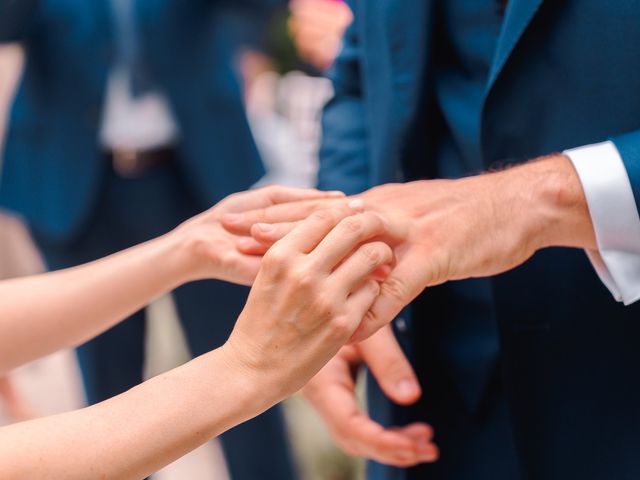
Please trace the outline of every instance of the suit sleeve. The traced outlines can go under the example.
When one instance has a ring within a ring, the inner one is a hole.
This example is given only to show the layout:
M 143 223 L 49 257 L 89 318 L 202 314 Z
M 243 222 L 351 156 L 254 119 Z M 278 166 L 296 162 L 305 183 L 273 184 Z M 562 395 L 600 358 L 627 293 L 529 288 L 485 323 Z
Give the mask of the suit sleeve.
M 365 118 L 361 66 L 363 60 L 357 32 L 357 11 L 354 11 L 355 20 L 345 34 L 342 50 L 335 63 L 330 75 L 334 89 L 334 96 L 326 106 L 323 113 L 322 123 L 323 137 L 320 150 L 320 164 L 318 176 L 318 188 L 329 190 L 341 190 L 349 194 L 359 193 L 370 188 L 368 134 Z
M 34 20 L 39 0 L 0 0 L 0 43 L 7 43 L 16 42 L 22 40 L 27 33 Z
M 619 152 L 629 177 L 636 205 L 640 210 L 640 130 L 628 134 L 612 138 L 612 140 Z

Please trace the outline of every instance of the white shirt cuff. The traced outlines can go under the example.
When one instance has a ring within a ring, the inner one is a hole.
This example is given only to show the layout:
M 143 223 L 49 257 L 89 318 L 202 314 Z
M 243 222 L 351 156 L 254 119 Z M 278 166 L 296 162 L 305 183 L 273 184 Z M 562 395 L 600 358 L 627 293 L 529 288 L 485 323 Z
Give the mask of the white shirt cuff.
M 616 299 L 628 305 L 640 299 L 640 218 L 629 179 L 622 158 L 613 142 L 607 142 L 573 149 L 564 152 L 571 160 L 581 181 L 594 227 L 598 250 L 588 250 L 587 254 L 600 278 Z

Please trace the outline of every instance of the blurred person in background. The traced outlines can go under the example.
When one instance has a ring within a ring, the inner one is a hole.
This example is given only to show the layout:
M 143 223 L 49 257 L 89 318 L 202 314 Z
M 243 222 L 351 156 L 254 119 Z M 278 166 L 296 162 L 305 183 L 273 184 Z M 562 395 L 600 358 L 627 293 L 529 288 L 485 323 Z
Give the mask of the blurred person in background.
M 320 71 L 325 71 L 332 65 L 339 51 L 345 29 L 352 21 L 353 17 L 350 7 L 342 0 L 290 0 L 291 16 L 289 22 L 289 29 L 293 38 L 300 57 Z
M 296 186 L 314 186 L 316 182 L 318 162 L 318 151 L 320 136 L 320 119 L 322 108 L 332 95 L 331 82 L 322 75 L 332 63 L 339 50 L 343 31 L 352 19 L 351 11 L 344 2 L 333 0 L 296 0 L 289 2 L 289 6 L 276 14 L 266 30 L 260 32 L 267 41 L 256 42 L 255 23 L 248 23 L 248 17 L 235 15 L 235 24 L 241 23 L 245 28 L 235 28 L 235 32 L 245 32 L 244 41 L 238 40 L 244 47 L 238 63 L 244 80 L 247 107 L 250 125 L 268 171 L 261 183 L 266 184 L 273 183 Z
M 245 117 L 240 89 L 232 64 L 233 47 L 219 25 L 223 1 L 79 0 L 0 0 L 0 42 L 21 42 L 26 52 L 25 70 L 9 120 L 0 187 L 0 206 L 23 216 L 50 269 L 62 269 L 94 260 L 158 236 L 229 194 L 249 187 L 263 176 L 263 168 Z M 91 404 L 110 398 L 140 383 L 143 373 L 145 314 L 141 310 L 126 321 L 77 349 L 87 399 Z M 224 434 L 222 443 L 230 473 L 234 479 L 290 479 L 295 477 L 280 412 L 274 408 L 250 423 Z M 246 289 L 208 280 L 178 288 L 173 295 L 191 352 L 196 357 L 225 341 L 246 297 Z M 265 21 L 281 1 L 249 0 L 225 4 Z

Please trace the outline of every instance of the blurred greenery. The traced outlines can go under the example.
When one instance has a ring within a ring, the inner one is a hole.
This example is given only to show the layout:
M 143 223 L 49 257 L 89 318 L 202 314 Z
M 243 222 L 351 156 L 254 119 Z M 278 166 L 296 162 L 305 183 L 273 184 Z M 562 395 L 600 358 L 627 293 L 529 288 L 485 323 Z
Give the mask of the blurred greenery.
M 299 58 L 296 47 L 290 34 L 288 23 L 289 21 L 290 13 L 288 8 L 284 8 L 275 13 L 270 21 L 266 32 L 265 51 L 273 61 L 274 67 L 278 73 L 283 74 L 296 70 L 302 71 L 309 74 L 316 75 L 321 73 Z

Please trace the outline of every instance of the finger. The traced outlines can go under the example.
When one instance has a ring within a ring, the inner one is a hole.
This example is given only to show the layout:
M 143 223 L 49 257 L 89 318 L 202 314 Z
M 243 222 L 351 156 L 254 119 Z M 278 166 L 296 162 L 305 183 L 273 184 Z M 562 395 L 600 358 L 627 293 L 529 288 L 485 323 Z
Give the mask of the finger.
M 292 230 L 290 234 L 279 240 L 273 248 L 277 248 L 283 252 L 295 252 L 308 253 L 316 248 L 316 247 L 343 219 L 353 214 L 352 210 L 345 206 L 344 207 L 318 211 L 313 213 L 296 227 Z
M 412 466 L 427 461 L 434 461 L 434 457 L 430 456 L 428 460 L 424 459 L 429 453 L 433 454 L 433 446 L 430 442 L 430 427 L 425 424 L 414 424 L 399 428 L 385 428 L 360 412 L 357 416 L 351 417 L 344 426 L 351 432 L 345 448 L 360 456 L 386 464 L 402 467 Z M 418 438 L 414 430 L 419 430 L 425 433 Z M 338 436 L 340 443 L 345 442 Z
M 382 327 L 392 321 L 402 309 L 417 297 L 423 289 L 424 281 L 424 272 L 411 255 L 404 255 L 381 286 L 381 292 L 366 318 L 352 337 L 351 342 L 360 342 L 368 338 Z
M 432 433 L 430 427 L 424 424 L 414 424 L 402 427 L 387 429 L 372 420 L 360 409 L 356 395 L 353 368 L 360 362 L 359 354 L 355 347 L 344 347 L 304 389 L 303 393 L 324 419 L 339 445 L 350 454 L 365 457 L 396 466 L 410 466 L 425 461 L 424 456 L 425 443 L 429 444 Z
M 413 461 L 418 461 L 418 463 L 424 463 L 433 462 L 439 458 L 439 451 L 437 447 L 433 442 L 433 430 L 431 426 L 425 423 L 413 423 L 400 428 L 393 429 L 412 439 L 414 446 L 414 452 L 412 452 Z
M 268 250 L 270 246 L 259 242 L 254 239 L 250 237 L 240 237 L 236 242 L 236 249 L 241 253 L 246 254 L 244 255 L 260 256 L 264 255 Z
M 272 224 L 263 223 L 255 224 L 251 229 L 251 236 L 258 242 L 269 247 L 292 231 L 301 222 L 282 222 L 284 223 Z
M 365 341 L 356 345 L 364 361 L 386 396 L 396 403 L 403 405 L 414 404 L 421 396 L 421 388 L 412 367 L 396 339 L 390 326 L 387 326 Z
M 342 377 L 333 377 L 337 372 L 331 372 L 333 376 L 327 380 L 326 375 L 321 384 L 316 385 L 311 396 L 305 390 L 305 395 L 326 421 L 334 437 L 343 450 L 350 454 L 378 461 L 382 463 L 398 466 L 408 466 L 415 465 L 421 462 L 420 451 L 428 435 L 428 432 L 418 440 L 412 430 L 412 426 L 386 429 L 371 419 L 360 409 L 355 395 L 353 382 L 349 378 L 349 370 L 341 372 Z M 411 434 L 405 433 L 408 428 Z M 336 365 L 329 365 L 330 369 Z M 318 379 L 311 381 L 318 383 Z
M 329 198 L 337 198 L 344 197 L 344 194 L 340 192 L 325 192 L 314 189 L 306 189 L 272 185 L 262 188 L 234 194 L 228 197 L 218 204 L 222 212 L 229 213 L 238 213 L 250 210 L 269 207 L 275 204 L 290 202 Z
M 327 198 L 325 199 L 308 200 L 296 202 L 285 203 L 253 209 L 238 213 L 230 213 L 224 214 L 221 218 L 221 222 L 224 228 L 230 232 L 238 235 L 249 236 L 253 225 L 259 223 L 266 223 L 273 224 L 287 222 L 294 222 L 303 220 L 315 211 L 344 206 L 350 202 L 342 198 Z
M 347 217 L 342 220 L 339 225 L 320 242 L 311 255 L 312 259 L 317 262 L 319 268 L 326 270 L 332 270 L 349 254 L 359 245 L 374 237 L 384 235 L 387 230 L 387 223 L 379 214 L 368 212 Z
M 349 257 L 341 264 L 337 267 L 331 275 L 331 281 L 335 283 L 346 297 L 355 289 L 360 286 L 367 277 L 374 274 L 377 269 L 384 265 L 389 265 L 393 259 L 393 253 L 391 248 L 386 244 L 382 242 L 375 242 L 362 245 Z
M 403 427 L 403 434 L 408 436 L 416 442 L 418 455 L 422 461 L 427 462 L 435 461 L 439 457 L 439 452 L 437 446 L 433 442 L 434 431 L 430 425 L 423 423 L 414 423 Z
M 369 310 L 380 292 L 380 287 L 379 283 L 373 280 L 368 280 L 358 288 L 355 292 L 351 293 L 347 299 L 347 307 L 350 314 L 350 318 L 353 318 L 354 323 L 353 328 L 353 332 L 355 330 Z
M 272 203 L 273 204 L 278 204 L 301 201 L 328 198 L 345 198 L 345 193 L 338 191 L 323 191 L 314 189 L 280 186 L 268 186 L 263 189 Z

